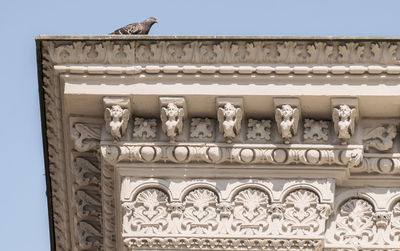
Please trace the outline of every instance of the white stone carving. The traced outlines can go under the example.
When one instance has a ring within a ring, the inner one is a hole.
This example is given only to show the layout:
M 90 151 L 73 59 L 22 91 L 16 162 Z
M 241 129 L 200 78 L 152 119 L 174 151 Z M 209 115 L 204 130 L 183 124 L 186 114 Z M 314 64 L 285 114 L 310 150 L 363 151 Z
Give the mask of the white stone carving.
M 304 133 L 303 137 L 305 141 L 308 141 L 314 143 L 323 142 L 327 142 L 329 133 L 328 128 L 329 128 L 328 123 L 327 121 L 318 121 L 311 119 L 305 119 L 304 126 Z
M 203 144 L 199 145 L 187 144 L 189 145 L 181 144 L 178 146 L 167 146 L 155 143 L 151 146 L 133 145 L 116 146 L 106 145 L 101 148 L 103 158 L 109 163 L 113 165 L 119 162 L 142 162 L 146 163 L 157 162 L 188 163 L 194 162 L 215 163 L 219 163 L 256 164 L 270 163 L 282 165 L 299 164 L 320 166 L 325 165 L 336 165 L 347 166 L 351 168 L 359 166 L 363 159 L 363 152 L 362 148 L 319 149 L 311 145 L 293 149 L 280 147 L 252 145 L 247 148 L 246 146 L 231 146 L 211 144 Z
M 120 139 L 124 134 L 126 131 L 128 124 L 130 114 L 128 109 L 124 109 L 120 106 L 118 105 L 114 105 L 110 108 L 106 108 L 105 111 L 104 115 L 106 123 L 106 128 L 107 130 L 113 137 L 116 140 Z
M 192 191 L 185 197 L 184 202 L 185 208 L 183 213 L 182 224 L 182 232 L 186 234 L 210 234 L 216 230 L 218 226 L 217 217 L 217 207 L 216 209 L 217 198 L 215 194 L 211 191 L 207 189 L 197 189 Z
M 335 220 L 336 228 L 333 234 L 333 237 L 336 242 L 341 242 L 354 245 L 356 247 L 363 243 L 372 242 L 375 230 L 374 228 L 373 213 L 373 209 L 372 205 L 368 202 L 362 199 L 350 199 L 341 206 L 339 210 L 338 214 Z
M 150 139 L 152 140 L 156 139 L 157 125 L 156 119 L 147 119 L 135 117 L 134 128 L 134 130 L 133 135 L 134 139 L 142 139 L 146 140 Z
M 393 139 L 396 137 L 397 133 L 397 129 L 395 125 L 393 124 L 383 126 L 379 126 L 375 128 L 365 128 L 363 137 L 365 149 L 367 152 L 371 148 L 377 149 L 377 150 L 381 151 L 385 151 L 391 149 L 393 146 Z
M 277 125 L 278 131 L 281 136 L 284 140 L 284 144 L 289 144 L 291 139 L 297 132 L 300 114 L 299 109 L 295 108 L 294 109 L 291 105 L 285 104 L 281 106 L 281 108 L 277 107 L 275 110 L 275 118 Z
M 183 125 L 184 109 L 179 107 L 175 104 L 171 102 L 172 103 L 168 103 L 166 107 L 162 107 L 161 110 L 160 115 L 162 123 L 162 129 L 164 133 L 166 133 L 169 138 L 170 138 L 170 142 L 175 142 L 175 137 L 180 134 L 181 134 L 183 129 Z
M 71 129 L 71 136 L 74 141 L 74 147 L 77 151 L 82 152 L 84 152 L 92 150 L 97 150 L 99 146 L 100 140 L 100 132 L 101 130 L 99 126 L 95 125 L 90 125 L 82 123 L 75 123 Z
M 261 120 L 249 119 L 248 122 L 247 139 L 250 140 L 267 140 L 267 141 L 271 139 L 270 135 L 271 133 L 270 128 L 271 130 L 271 121 L 269 120 Z
M 332 119 L 334 124 L 334 128 L 335 132 L 338 137 L 338 138 L 342 140 L 342 144 L 347 144 L 347 142 L 351 137 L 354 133 L 355 128 L 356 110 L 355 108 L 351 108 L 347 105 L 346 104 L 342 104 L 337 108 L 333 108 L 332 115 Z
M 243 114 L 243 112 L 241 108 L 240 107 L 236 107 L 230 103 L 228 102 L 222 107 L 218 107 L 218 111 L 219 131 L 223 134 L 226 139 L 228 143 L 231 143 L 233 138 L 234 138 L 239 135 L 241 126 L 241 122 Z
M 268 228 L 268 224 L 266 220 L 268 216 L 268 208 L 269 200 L 268 195 L 263 192 L 256 189 L 247 189 L 237 194 L 234 200 L 232 230 L 237 234 L 239 233 L 245 235 L 255 235 L 262 234 Z
M 289 64 L 301 63 L 318 64 L 359 63 L 382 64 L 396 64 L 398 47 L 394 42 L 383 42 L 371 43 L 367 41 L 348 42 L 340 43 L 311 40 L 300 43 L 292 41 L 266 41 L 254 39 L 248 39 L 252 42 L 244 43 L 239 43 L 227 41 L 195 41 L 191 42 L 183 41 L 165 42 L 167 41 L 145 41 L 136 43 L 119 41 L 111 43 L 104 41 L 93 44 L 73 41 L 68 44 L 60 44 L 53 42 L 46 43 L 52 62 L 61 63 L 100 63 L 123 64 L 146 63 L 186 63 L 203 64 L 207 63 L 224 64 L 240 62 L 247 63 L 274 63 L 278 62 Z M 365 51 L 371 51 L 370 56 L 365 58 Z
M 207 118 L 192 118 L 190 132 L 190 137 L 192 138 L 201 140 L 202 139 L 211 139 L 213 136 L 213 132 L 212 123 L 211 119 Z
M 126 208 L 127 212 L 124 217 L 125 223 L 124 221 L 125 232 L 134 231 L 141 234 L 155 234 L 162 233 L 167 227 L 168 221 L 166 217 L 167 215 L 167 197 L 164 193 L 159 190 L 155 189 L 146 189 L 138 194 L 134 204 L 124 204 L 124 208 Z
M 331 213 L 331 207 L 327 204 L 320 204 L 318 196 L 314 193 L 307 190 L 302 189 L 293 192 L 288 195 L 285 201 L 284 207 L 285 209 L 283 216 L 282 230 L 284 233 L 296 235 L 318 235 L 322 234 L 325 230 L 325 222 L 328 218 Z

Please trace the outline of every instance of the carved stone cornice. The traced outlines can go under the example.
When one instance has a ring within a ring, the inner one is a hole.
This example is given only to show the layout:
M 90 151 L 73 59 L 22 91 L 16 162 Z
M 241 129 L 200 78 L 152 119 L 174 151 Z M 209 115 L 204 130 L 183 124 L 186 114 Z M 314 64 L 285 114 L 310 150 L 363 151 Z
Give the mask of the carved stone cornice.
M 292 165 L 323 166 L 331 165 L 342 166 L 352 168 L 361 164 L 363 157 L 363 152 L 361 146 L 352 146 L 344 147 L 338 146 L 308 145 L 292 145 L 290 146 L 284 145 L 238 144 L 232 145 L 228 144 L 204 143 L 199 144 L 193 143 L 181 143 L 174 145 L 156 142 L 149 144 L 137 143 L 118 145 L 103 143 L 101 149 L 102 157 L 110 164 L 115 165 L 120 162 L 165 163 L 169 162 L 174 163 L 198 163 L 221 164 L 225 163 L 242 164 L 261 164 Z
M 398 187 L 400 174 L 400 146 L 397 135 L 399 123 L 397 88 L 400 71 L 400 39 L 349 38 L 221 37 L 121 36 L 117 39 L 112 36 L 42 37 L 38 39 L 38 59 L 46 159 L 53 240 L 53 250 L 147 250 L 152 249 L 289 250 L 397 250 L 400 239 L 400 200 Z M 161 110 L 174 102 L 157 104 L 162 97 L 183 99 L 185 104 L 177 107 L 184 110 L 169 134 L 161 129 L 167 120 L 159 119 Z M 239 112 L 232 121 L 225 115 L 217 117 L 218 109 L 224 110 L 223 106 L 216 105 L 223 96 L 241 100 L 240 106 L 231 103 Z M 286 134 L 282 134 L 283 104 L 299 110 L 285 121 L 291 122 Z M 334 129 L 339 125 L 341 104 L 359 113 L 346 119 L 342 131 Z M 104 96 L 129 100 L 115 109 L 121 116 L 112 116 L 113 103 L 103 104 Z M 299 99 L 298 105 L 282 103 L 275 117 L 274 98 Z M 124 181 L 137 179 L 138 186 L 130 188 L 131 196 L 124 197 Z M 358 106 L 342 102 L 329 106 L 333 98 L 358 100 Z M 371 103 L 379 84 L 381 107 Z M 295 186 L 289 189 L 281 182 L 282 177 Z M 332 116 L 333 109 L 337 109 L 337 116 Z
M 46 41 L 52 61 L 58 64 L 74 64 L 97 63 L 120 64 L 174 64 L 255 64 L 259 65 L 266 64 L 296 64 L 303 65 L 307 64 L 322 65 L 341 65 L 345 64 L 360 65 L 370 65 L 370 69 L 366 68 L 373 75 L 384 71 L 379 65 L 396 65 L 400 62 L 398 57 L 399 45 L 399 40 L 393 39 L 382 41 L 367 38 L 351 41 L 344 39 L 319 38 L 318 40 L 305 38 L 301 39 L 286 37 L 209 37 L 205 36 L 181 37 L 144 36 L 132 37 L 116 41 L 106 36 L 99 36 L 103 41 L 90 40 L 86 37 L 81 37 L 86 41 L 75 41 L 67 38 L 62 41 Z M 366 70 L 351 66 L 347 69 L 358 75 Z M 315 68 L 314 71 L 327 73 L 325 68 Z M 298 69 L 300 74 L 308 69 Z M 334 71 L 343 72 L 343 67 Z M 226 72 L 233 73 L 228 68 Z

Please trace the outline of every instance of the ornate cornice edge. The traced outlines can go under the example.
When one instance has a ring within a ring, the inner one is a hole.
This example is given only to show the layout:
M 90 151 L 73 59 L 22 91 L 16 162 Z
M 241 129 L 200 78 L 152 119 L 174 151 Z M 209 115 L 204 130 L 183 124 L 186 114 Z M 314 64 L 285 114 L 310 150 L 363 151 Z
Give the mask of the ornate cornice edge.
M 36 40 L 39 91 L 41 115 L 42 133 L 43 142 L 44 160 L 46 174 L 47 198 L 49 211 L 50 241 L 52 250 L 70 250 L 69 241 L 69 223 L 68 208 L 65 204 L 66 198 L 65 169 L 63 158 L 63 137 L 61 121 L 61 113 L 60 100 L 56 98 L 59 94 L 58 86 L 50 79 L 54 79 L 53 65 L 46 50 L 41 41 Z

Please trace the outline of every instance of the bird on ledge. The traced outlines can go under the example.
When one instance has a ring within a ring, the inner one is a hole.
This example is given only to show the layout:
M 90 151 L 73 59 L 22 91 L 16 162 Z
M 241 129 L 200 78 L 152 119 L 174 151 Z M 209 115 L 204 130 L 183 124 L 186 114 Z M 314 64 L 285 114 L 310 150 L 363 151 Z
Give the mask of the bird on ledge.
M 134 23 L 130 24 L 118 29 L 111 33 L 109 34 L 112 35 L 135 35 L 148 34 L 151 28 L 154 23 L 158 23 L 157 18 L 153 17 L 149 17 L 151 18 L 148 18 L 142 22 Z

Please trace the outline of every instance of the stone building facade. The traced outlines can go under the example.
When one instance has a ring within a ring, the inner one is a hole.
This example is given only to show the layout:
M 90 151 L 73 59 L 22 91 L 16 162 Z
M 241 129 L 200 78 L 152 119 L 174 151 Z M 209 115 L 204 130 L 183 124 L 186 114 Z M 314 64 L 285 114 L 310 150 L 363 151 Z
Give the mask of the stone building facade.
M 355 250 L 400 250 L 400 143 L 397 134 L 400 120 L 400 38 L 271 37 L 159 36 L 39 36 L 37 40 L 39 82 L 41 101 L 52 246 L 54 250 Z

